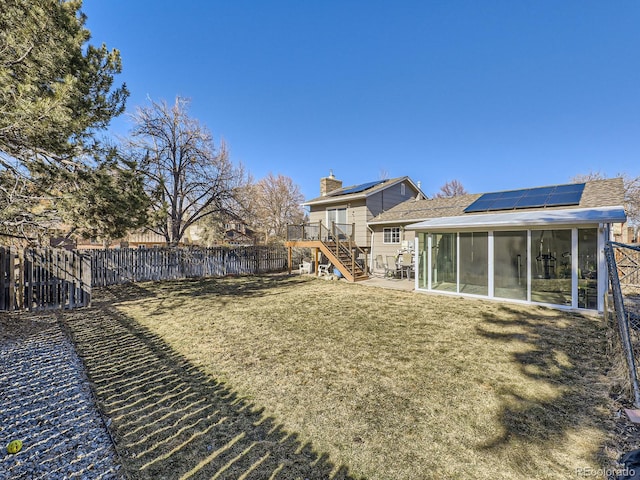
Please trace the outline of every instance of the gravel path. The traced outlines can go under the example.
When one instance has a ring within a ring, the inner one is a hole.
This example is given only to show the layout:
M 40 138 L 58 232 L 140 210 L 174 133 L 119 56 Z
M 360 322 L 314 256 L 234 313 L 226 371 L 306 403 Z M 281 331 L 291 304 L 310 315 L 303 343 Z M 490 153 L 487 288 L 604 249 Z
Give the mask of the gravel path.
M 71 343 L 54 316 L 2 315 L 0 319 L 0 449 L 0 479 L 97 479 L 110 480 L 123 478 L 113 445 L 103 421 L 97 410 L 84 373 L 84 369 Z M 23 440 L 23 449 L 12 456 L 6 452 L 6 445 L 13 439 Z

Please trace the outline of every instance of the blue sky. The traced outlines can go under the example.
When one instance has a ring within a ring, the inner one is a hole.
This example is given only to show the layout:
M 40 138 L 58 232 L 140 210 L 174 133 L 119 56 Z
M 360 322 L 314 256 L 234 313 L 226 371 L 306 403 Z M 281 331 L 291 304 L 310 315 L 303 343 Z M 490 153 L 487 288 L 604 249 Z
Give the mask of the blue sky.
M 215 0 L 209 1 L 85 0 L 83 7 L 93 42 L 121 50 L 124 72 L 117 78 L 131 89 L 128 112 L 147 103 L 148 99 L 173 101 L 177 94 L 192 99 L 190 114 L 209 128 L 216 139 L 225 138 L 234 161 L 243 163 L 257 180 L 271 172 L 291 177 L 307 199 L 319 195 L 319 180 L 331 170 L 347 185 L 406 175 L 421 183 L 426 194 L 433 194 L 448 180 L 457 179 L 472 193 L 567 183 L 573 175 L 597 170 L 611 177 L 622 172 L 638 177 L 640 170 L 640 2 L 629 0 L 612 1 L 391 1 Z M 112 123 L 111 134 L 125 134 L 132 125 L 123 116 Z

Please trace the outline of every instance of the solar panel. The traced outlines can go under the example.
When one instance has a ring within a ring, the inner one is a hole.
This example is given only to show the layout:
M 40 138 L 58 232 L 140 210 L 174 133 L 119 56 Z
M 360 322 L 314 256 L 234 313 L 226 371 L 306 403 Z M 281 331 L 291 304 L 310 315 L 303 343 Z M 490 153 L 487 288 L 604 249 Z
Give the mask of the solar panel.
M 554 192 L 555 191 L 557 187 L 541 187 L 532 189 L 524 190 L 524 195 L 525 197 L 534 196 L 538 196 L 547 195 Z
M 518 201 L 520 197 L 505 197 L 507 198 L 502 198 L 494 200 L 490 206 L 490 210 L 496 210 L 513 209 Z
M 585 184 L 573 184 L 508 191 L 502 192 L 488 193 L 481 196 L 464 210 L 465 213 L 520 209 L 559 206 L 576 205 L 580 203 Z
M 544 207 L 548 198 L 549 194 L 535 195 L 526 195 L 520 198 L 518 202 L 515 207 L 519 209 L 526 208 Z
M 554 193 L 582 192 L 584 189 L 584 183 L 580 184 L 576 184 L 560 185 L 556 186 Z
M 550 195 L 548 200 L 546 206 L 565 205 L 569 205 L 578 204 L 581 196 L 581 192 L 569 192 L 565 193 L 554 193 Z
M 515 191 L 510 191 L 500 192 L 500 199 L 504 199 L 508 198 L 513 199 L 518 199 L 522 197 L 525 193 L 527 191 L 523 190 L 513 190 Z
M 482 199 L 482 197 L 478 199 L 468 207 L 464 210 L 466 211 L 484 211 L 488 210 L 493 203 L 495 199 Z M 473 210 L 468 210 L 473 207 L 475 209 Z
M 345 190 L 340 190 L 332 195 L 343 195 L 347 194 L 358 193 L 369 189 L 384 182 L 384 180 L 377 180 L 379 181 L 370 182 L 354 186 L 349 188 Z

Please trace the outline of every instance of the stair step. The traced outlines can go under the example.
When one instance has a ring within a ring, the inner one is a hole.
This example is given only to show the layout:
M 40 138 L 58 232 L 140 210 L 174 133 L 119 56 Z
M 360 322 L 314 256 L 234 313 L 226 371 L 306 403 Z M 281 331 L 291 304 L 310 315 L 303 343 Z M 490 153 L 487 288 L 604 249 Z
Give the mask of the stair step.
M 341 242 L 339 248 L 336 247 L 336 242 L 330 241 L 322 241 L 324 246 L 337 261 L 334 267 L 341 271 L 346 278 L 350 278 L 353 282 L 370 278 L 366 272 L 366 267 L 356 264 L 357 265 L 352 265 L 353 254 L 351 250 L 345 246 L 345 244 Z

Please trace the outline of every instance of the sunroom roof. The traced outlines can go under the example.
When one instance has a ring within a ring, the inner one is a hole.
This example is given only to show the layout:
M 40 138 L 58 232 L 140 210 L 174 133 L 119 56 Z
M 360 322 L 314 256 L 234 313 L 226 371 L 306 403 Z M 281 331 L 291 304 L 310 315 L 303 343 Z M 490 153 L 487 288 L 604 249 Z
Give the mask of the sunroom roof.
M 498 228 L 563 225 L 572 226 L 583 224 L 614 223 L 624 223 L 627 218 L 623 206 L 611 207 L 524 211 L 518 211 L 506 213 L 494 213 L 434 218 L 408 225 L 404 228 L 410 230 L 427 230 L 427 231 L 468 229 L 494 229 Z

